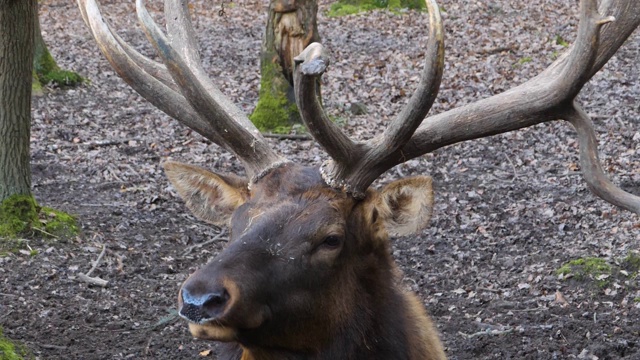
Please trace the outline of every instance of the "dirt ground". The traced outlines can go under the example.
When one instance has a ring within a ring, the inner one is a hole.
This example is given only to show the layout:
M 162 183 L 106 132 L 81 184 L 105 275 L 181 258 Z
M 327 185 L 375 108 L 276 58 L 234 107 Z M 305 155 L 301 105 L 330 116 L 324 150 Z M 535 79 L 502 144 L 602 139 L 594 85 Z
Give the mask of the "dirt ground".
M 159 164 L 168 158 L 227 172 L 243 172 L 235 158 L 150 106 L 117 77 L 97 49 L 73 1 L 47 0 L 41 2 L 42 25 L 46 41 L 62 67 L 80 72 L 92 82 L 73 90 L 50 89 L 33 103 L 32 154 L 34 193 L 42 204 L 77 214 L 83 234 L 70 242 L 33 240 L 27 243 L 38 255 L 23 251 L 0 259 L 0 323 L 7 336 L 25 342 L 39 359 L 177 359 L 216 358 L 217 344 L 193 339 L 174 310 L 178 288 L 187 275 L 224 248 L 225 230 L 205 225 L 191 216 L 168 184 Z M 601 287 L 594 280 L 562 279 L 555 271 L 570 260 L 597 256 L 614 265 L 640 248 L 640 219 L 601 200 L 588 191 L 580 175 L 574 131 L 568 124 L 558 122 L 448 147 L 390 170 L 375 185 L 410 174 L 431 174 L 436 186 L 436 210 L 431 226 L 418 235 L 394 239 L 394 256 L 406 275 L 406 285 L 419 294 L 437 324 L 450 359 L 640 359 L 640 277 L 616 270 Z M 577 5 L 575 1 L 504 1 L 486 2 L 442 0 L 447 39 L 446 68 L 441 92 L 432 114 L 506 90 L 540 72 L 575 36 Z M 421 68 L 426 25 L 426 14 L 377 12 L 335 19 L 320 16 L 319 30 L 332 56 L 332 64 L 324 79 L 323 96 L 328 110 L 352 137 L 365 139 L 380 131 L 409 98 Z M 640 33 L 636 32 L 611 61 L 584 89 L 579 99 L 597 123 L 602 161 L 615 184 L 640 195 Z M 205 65 L 221 90 L 248 112 L 256 102 L 259 78 L 258 59 L 266 2 L 224 3 L 226 17 L 219 17 L 220 3 L 196 2 L 194 9 Z M 147 55 L 153 56 L 132 15 L 131 3 L 103 2 L 103 10 L 121 36 Z M 317 164 L 327 156 L 312 141 L 272 140 L 273 145 L 284 155 L 302 164 Z M 88 271 L 104 247 L 107 252 L 92 275 L 110 282 L 103 288 L 80 282 L 77 274 Z M 353 116 L 347 111 L 352 103 L 365 104 L 369 115 Z M 319 10 L 323 15 L 329 5 L 323 1 Z M 222 233 L 218 241 L 198 246 Z

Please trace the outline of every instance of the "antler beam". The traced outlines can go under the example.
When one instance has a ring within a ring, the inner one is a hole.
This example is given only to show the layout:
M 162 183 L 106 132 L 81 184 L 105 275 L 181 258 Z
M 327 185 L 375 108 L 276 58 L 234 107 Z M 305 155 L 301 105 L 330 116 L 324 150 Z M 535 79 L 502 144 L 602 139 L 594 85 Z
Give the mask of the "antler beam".
M 439 114 L 426 118 L 408 140 L 398 139 L 398 147 L 386 145 L 387 155 L 379 157 L 368 157 L 382 141 L 378 137 L 369 144 L 359 144 L 348 147 L 354 155 L 334 157 L 329 149 L 332 145 L 331 134 L 321 143 L 334 159 L 325 168 L 326 181 L 330 185 L 343 188 L 356 196 L 361 196 L 368 186 L 385 171 L 405 161 L 455 143 L 512 131 L 545 122 L 564 119 L 572 123 L 578 132 L 581 151 L 581 164 L 589 187 L 599 196 L 611 203 L 636 213 L 640 213 L 640 197 L 623 191 L 607 179 L 598 161 L 595 137 L 591 121 L 573 101 L 584 85 L 610 58 L 640 23 L 640 2 L 633 0 L 604 1 L 598 10 L 596 0 L 583 0 L 580 4 L 580 19 L 576 41 L 570 49 L 539 75 L 523 84 L 503 93 Z M 307 86 L 296 89 L 300 109 L 309 108 L 309 113 L 301 112 L 306 123 L 318 123 L 321 112 L 307 105 L 311 102 L 311 96 L 300 92 L 313 90 Z M 422 96 L 430 102 L 438 90 L 430 89 L 416 92 L 406 108 L 385 133 L 386 134 L 404 118 L 403 114 L 415 108 L 415 96 Z M 437 59 L 431 44 L 435 19 L 430 19 L 432 27 L 427 59 Z M 297 76 L 310 78 L 320 74 L 305 74 L 302 59 L 297 71 Z M 409 128 L 415 126 L 413 120 L 406 120 Z M 441 63 L 431 60 L 433 66 L 437 67 Z M 298 80 L 303 84 L 312 80 Z M 348 144 L 351 140 L 340 140 Z

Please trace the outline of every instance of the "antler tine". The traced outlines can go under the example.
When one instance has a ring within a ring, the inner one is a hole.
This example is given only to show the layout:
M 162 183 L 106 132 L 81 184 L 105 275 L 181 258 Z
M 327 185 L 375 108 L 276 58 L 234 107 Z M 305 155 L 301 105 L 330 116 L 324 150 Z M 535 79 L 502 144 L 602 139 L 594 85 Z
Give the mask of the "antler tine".
M 596 0 L 584 0 L 580 2 L 580 20 L 578 28 L 576 40 L 569 51 L 565 62 L 556 67 L 552 66 L 548 69 L 549 73 L 555 73 L 553 78 L 554 84 L 549 85 L 557 94 L 562 95 L 557 97 L 571 100 L 575 98 L 584 85 L 591 77 L 589 71 L 593 66 L 597 58 L 600 33 L 600 28 L 603 24 L 616 20 L 612 17 L 602 17 L 598 12 Z
M 610 203 L 640 215 L 640 197 L 625 191 L 613 184 L 606 176 L 600 163 L 597 148 L 597 140 L 592 121 L 579 105 L 574 100 L 562 118 L 571 123 L 577 131 L 580 148 L 580 161 L 583 174 L 589 188 L 598 196 Z M 581 3 L 581 19 L 591 19 L 580 27 L 575 47 L 569 54 L 563 69 L 571 80 L 565 86 L 567 95 L 575 97 L 591 76 L 590 72 L 596 60 L 598 53 L 598 47 L 591 44 L 599 44 L 600 26 L 615 20 L 612 16 L 602 18 L 597 11 L 597 5 L 595 0 L 586 0 Z
M 94 0 L 90 2 L 94 19 L 94 22 L 104 23 L 106 25 L 97 27 L 95 31 L 91 26 L 89 18 L 87 14 L 86 4 L 87 0 L 77 0 L 82 17 L 84 21 L 90 28 L 96 38 L 96 31 L 103 34 L 99 36 L 108 43 L 104 44 L 112 50 L 117 50 L 124 53 L 130 58 L 129 61 L 134 63 L 141 69 L 161 82 L 165 85 L 173 90 L 177 90 L 170 75 L 163 64 L 154 61 L 141 54 L 125 42 L 118 34 L 111 31 L 102 17 L 98 6 Z M 110 45 L 115 42 L 118 46 Z
M 165 8 L 167 33 L 172 46 L 182 55 L 186 62 L 191 63 L 193 68 L 197 71 L 204 73 L 204 69 L 200 66 L 201 62 L 195 37 L 195 33 L 189 13 L 188 5 L 188 1 L 165 0 Z
M 359 147 L 334 124 L 325 113 L 317 93 L 319 77 L 325 72 L 329 63 L 329 59 L 321 43 L 310 43 L 294 60 L 295 65 L 294 78 L 294 88 L 296 100 L 302 119 L 313 137 L 325 150 L 332 159 L 339 163 L 350 163 L 359 157 L 363 149 Z M 333 184 L 325 177 L 328 184 L 338 188 L 340 184 Z
M 179 120 L 188 126 L 201 133 L 211 133 L 210 126 L 202 120 L 183 96 L 172 89 L 176 87 L 167 71 L 163 66 L 148 59 L 127 45 L 123 40 L 113 33 L 103 18 L 96 0 L 78 0 L 78 4 L 81 10 L 82 16 L 89 27 L 101 50 L 116 72 L 136 91 L 162 111 Z
M 429 14 L 429 35 L 425 57 L 425 63 L 420 82 L 417 88 L 409 101 L 398 116 L 394 119 L 383 134 L 381 143 L 377 146 L 382 156 L 403 146 L 411 137 L 420 124 L 425 118 L 437 96 L 441 83 L 444 66 L 444 31 L 438 5 L 435 0 L 426 0 L 427 10 Z
M 193 62 L 197 56 L 194 51 L 187 50 L 182 46 L 178 46 L 187 57 L 183 58 L 179 52 L 163 33 L 145 8 L 143 0 L 136 0 L 136 6 L 139 20 L 149 40 L 154 46 L 181 92 L 197 113 L 207 117 L 207 123 L 212 129 L 211 133 L 202 135 L 219 140 L 218 144 L 234 153 L 243 161 L 246 170 L 252 181 L 265 170 L 286 161 L 275 153 L 268 145 L 266 141 L 246 116 L 221 93 L 211 81 L 199 64 Z M 183 19 L 171 19 L 168 23 L 173 32 L 169 36 L 178 43 L 185 40 L 194 43 L 192 30 L 176 31 L 177 27 L 169 24 L 188 22 L 188 13 L 182 15 Z M 185 5 L 178 8 L 170 7 L 175 15 L 188 9 Z
M 574 127 L 577 131 L 580 148 L 580 161 L 582 172 L 588 186 L 593 193 L 612 204 L 620 207 L 640 215 L 640 197 L 622 190 L 610 181 L 605 174 L 600 162 L 597 149 L 598 143 L 592 122 L 588 115 L 583 111 L 579 105 L 574 104 L 565 117 Z
M 356 198 L 362 198 L 366 189 L 380 174 L 401 161 L 388 166 L 388 157 L 403 146 L 411 137 L 430 109 L 437 95 L 441 80 L 444 66 L 444 33 L 438 6 L 435 0 L 426 0 L 430 23 L 425 64 L 419 85 L 406 106 L 381 135 L 366 143 L 354 143 L 346 136 L 329 120 L 321 106 L 316 90 L 316 81 L 325 71 L 328 61 L 320 44 L 315 43 L 310 45 L 295 59 L 296 69 L 294 74 L 296 99 L 302 118 L 313 136 L 327 152 L 333 160 L 325 163 L 321 170 L 325 182 L 332 187 L 341 188 Z

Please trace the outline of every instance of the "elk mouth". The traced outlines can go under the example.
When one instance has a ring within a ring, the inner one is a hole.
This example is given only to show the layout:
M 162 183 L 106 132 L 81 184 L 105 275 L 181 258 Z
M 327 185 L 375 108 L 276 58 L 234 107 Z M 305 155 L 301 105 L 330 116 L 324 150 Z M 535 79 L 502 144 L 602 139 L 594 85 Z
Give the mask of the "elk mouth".
M 237 340 L 237 330 L 233 328 L 213 323 L 199 324 L 190 322 L 188 326 L 191 334 L 196 338 L 206 340 L 210 340 L 226 342 L 235 341 Z
M 232 317 L 240 319 L 236 322 L 220 318 L 203 320 L 199 322 L 194 322 L 181 314 L 181 316 L 187 320 L 190 333 L 196 338 L 205 340 L 209 340 L 225 342 L 238 341 L 243 332 L 252 331 L 261 327 L 267 320 L 269 311 L 267 306 L 249 314 L 236 314 Z

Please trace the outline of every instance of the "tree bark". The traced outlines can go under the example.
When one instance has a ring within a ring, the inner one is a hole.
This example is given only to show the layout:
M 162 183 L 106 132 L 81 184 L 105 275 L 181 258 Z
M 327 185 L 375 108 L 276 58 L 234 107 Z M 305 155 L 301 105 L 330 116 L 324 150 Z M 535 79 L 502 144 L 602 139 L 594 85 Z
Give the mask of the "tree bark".
M 33 59 L 34 69 L 37 75 L 51 71 L 54 67 L 57 68 L 57 65 L 51 56 L 45 43 L 41 33 L 41 29 L 38 14 L 38 5 L 36 0 L 35 3 L 35 13 L 33 21 L 34 25 Z
M 293 58 L 299 54 L 309 43 L 321 41 L 317 28 L 317 0 L 270 0 L 267 24 L 262 46 L 261 63 L 261 78 L 260 99 L 251 119 L 260 130 L 272 130 L 280 126 L 289 126 L 295 123 L 301 123 L 293 90 Z
M 13 195 L 31 195 L 30 150 L 29 152 L 30 138 L 32 69 L 34 36 L 34 23 L 36 0 L 0 0 L 0 202 Z

